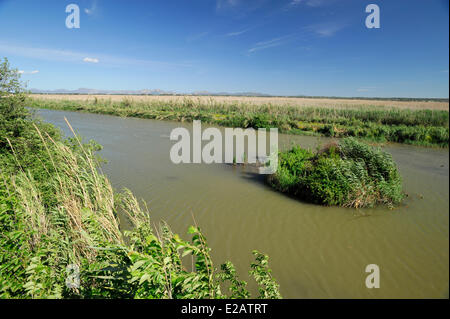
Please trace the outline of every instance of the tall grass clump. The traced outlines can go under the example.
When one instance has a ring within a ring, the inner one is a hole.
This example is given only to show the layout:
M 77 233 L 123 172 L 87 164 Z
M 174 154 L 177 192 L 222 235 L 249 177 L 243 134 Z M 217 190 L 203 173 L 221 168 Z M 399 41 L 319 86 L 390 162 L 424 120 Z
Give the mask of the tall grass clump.
M 25 108 L 25 93 L 21 88 L 18 73 L 10 70 L 8 60 L 0 63 L 0 287 L 0 298 L 242 298 L 251 297 L 245 282 L 238 279 L 233 263 L 228 262 L 218 267 L 213 262 L 205 236 L 197 225 L 188 228 L 192 240 L 185 240 L 172 232 L 167 224 L 151 225 L 148 211 L 143 209 L 131 192 L 127 190 L 117 193 L 99 169 L 99 158 L 94 154 L 100 147 L 94 142 L 85 143 L 76 135 L 72 138 L 64 139 L 56 128 L 32 118 Z M 255 251 L 255 258 L 250 271 L 259 289 L 259 298 L 280 298 L 279 288 L 268 267 L 267 256 Z M 222 292 L 221 287 L 229 287 L 229 293 Z M 127 222 L 128 230 L 123 229 L 122 222 Z
M 378 148 L 372 147 L 353 138 L 346 138 L 337 143 L 331 143 L 316 152 L 296 147 L 288 151 L 279 153 L 279 164 L 277 172 L 269 177 L 269 183 L 276 189 L 282 192 L 290 194 L 300 199 L 319 204 L 359 208 L 364 207 L 372 207 L 378 205 L 386 205 L 391 207 L 401 202 L 403 197 L 401 177 L 395 163 L 390 155 Z

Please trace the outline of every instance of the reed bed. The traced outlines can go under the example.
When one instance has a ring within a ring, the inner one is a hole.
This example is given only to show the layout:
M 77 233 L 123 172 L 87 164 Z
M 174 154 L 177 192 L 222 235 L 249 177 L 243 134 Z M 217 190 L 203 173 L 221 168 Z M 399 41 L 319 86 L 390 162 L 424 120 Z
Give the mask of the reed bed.
M 236 96 L 202 96 L 180 95 L 153 95 L 149 96 L 135 95 L 116 95 L 74 94 L 33 94 L 32 97 L 47 100 L 58 100 L 81 101 L 87 103 L 95 101 L 102 103 L 109 101 L 116 103 L 128 99 L 133 103 L 142 103 L 146 104 L 159 103 L 179 104 L 186 99 L 194 100 L 198 104 L 207 104 L 212 102 L 221 105 L 227 104 L 236 105 L 271 105 L 301 107 L 347 108 L 372 107 L 408 109 L 421 109 L 440 110 L 449 111 L 449 105 L 448 99 L 431 100 L 421 99 L 416 100 L 412 99 L 367 99 L 325 98 L 293 97 L 258 97 Z
M 30 107 L 90 112 L 94 113 L 162 120 L 185 121 L 201 120 L 206 123 L 229 127 L 256 128 L 277 127 L 282 133 L 337 137 L 353 137 L 381 142 L 392 142 L 431 146 L 448 147 L 449 131 L 449 112 L 439 105 L 446 102 L 419 102 L 391 101 L 372 101 L 378 103 L 362 105 L 357 103 L 321 106 L 296 105 L 275 103 L 254 103 L 243 100 L 232 99 L 226 102 L 218 98 L 194 97 L 169 97 L 95 96 L 33 96 L 29 103 Z M 437 107 L 407 107 L 402 103 L 429 103 Z

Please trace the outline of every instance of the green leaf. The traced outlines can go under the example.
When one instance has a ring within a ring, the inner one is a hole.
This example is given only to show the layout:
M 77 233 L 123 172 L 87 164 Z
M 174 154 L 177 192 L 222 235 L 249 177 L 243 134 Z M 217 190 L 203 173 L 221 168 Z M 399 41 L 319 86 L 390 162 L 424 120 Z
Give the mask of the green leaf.
M 146 273 L 146 274 L 143 275 L 140 279 L 139 283 L 140 285 L 146 281 L 150 281 L 149 278 L 150 280 L 150 275 Z
M 199 232 L 197 228 L 193 226 L 190 226 L 188 229 L 188 233 L 190 234 L 194 234 Z

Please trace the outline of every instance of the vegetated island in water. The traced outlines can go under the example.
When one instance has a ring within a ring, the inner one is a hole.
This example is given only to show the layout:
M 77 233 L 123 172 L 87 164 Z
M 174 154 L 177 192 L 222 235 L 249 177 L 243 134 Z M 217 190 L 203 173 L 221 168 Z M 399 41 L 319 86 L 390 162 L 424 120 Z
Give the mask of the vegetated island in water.
M 338 142 L 332 142 L 316 152 L 296 147 L 284 152 L 279 152 L 278 168 L 276 173 L 268 177 L 269 184 L 279 191 L 286 193 L 303 200 L 318 204 L 360 208 L 381 205 L 393 206 L 400 203 L 404 197 L 401 178 L 396 165 L 389 153 L 383 151 L 379 148 L 372 147 L 353 138 L 345 138 Z
M 228 127 L 255 128 L 278 128 L 281 133 L 334 137 L 338 138 L 353 137 L 380 142 L 393 142 L 429 146 L 448 147 L 449 137 L 449 120 L 448 101 L 380 100 L 324 99 L 268 97 L 154 96 L 80 95 L 56 95 L 34 94 L 27 105 L 31 107 L 40 108 L 89 112 L 94 113 L 162 120 L 187 121 L 200 120 L 205 123 Z

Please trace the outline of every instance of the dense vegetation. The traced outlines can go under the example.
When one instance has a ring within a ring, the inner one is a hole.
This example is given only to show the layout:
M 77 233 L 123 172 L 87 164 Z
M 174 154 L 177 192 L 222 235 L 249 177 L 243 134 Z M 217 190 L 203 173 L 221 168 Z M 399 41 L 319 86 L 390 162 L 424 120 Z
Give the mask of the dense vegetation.
M 197 226 L 191 226 L 188 231 L 192 236 L 191 241 L 185 241 L 171 231 L 167 224 L 162 223 L 157 227 L 151 227 L 148 211 L 143 210 L 131 192 L 126 190 L 119 194 L 113 190 L 107 178 L 98 171 L 99 159 L 93 154 L 100 148 L 95 142 L 83 143 L 79 137 L 64 139 L 56 128 L 32 118 L 25 107 L 26 95 L 22 88 L 17 71 L 10 69 L 7 59 L 0 64 L 0 298 L 246 298 L 251 297 L 244 281 L 238 279 L 233 264 L 227 262 L 217 269 L 211 258 L 205 237 Z M 268 257 L 255 251 L 250 272 L 259 287 L 259 298 L 280 298 L 279 288 L 268 267 Z M 131 226 L 130 230 L 124 231 L 120 228 L 119 212 Z M 230 293 L 223 293 L 225 286 Z
M 336 205 L 350 207 L 370 207 L 380 204 L 391 206 L 399 203 L 403 197 L 401 179 L 395 163 L 389 154 L 378 148 L 375 148 L 351 138 L 346 138 L 337 143 L 330 143 L 315 153 L 299 147 L 295 147 L 288 151 L 279 153 L 278 171 L 268 179 L 270 184 L 279 191 L 290 194 L 303 200 L 325 205 Z
M 353 137 L 382 142 L 393 142 L 422 145 L 448 147 L 449 135 L 449 112 L 444 110 L 418 110 L 378 107 L 329 108 L 321 107 L 302 107 L 283 105 L 257 105 L 241 103 L 235 103 L 225 104 L 217 102 L 212 99 L 207 103 L 186 98 L 182 102 L 176 101 L 134 101 L 129 97 L 117 102 L 107 98 L 101 99 L 96 98 L 92 101 L 72 100 L 53 100 L 34 98 L 28 104 L 33 107 L 65 110 L 84 111 L 95 113 L 164 120 L 187 121 L 199 120 L 208 123 L 230 127 L 279 128 L 280 132 L 307 135 L 319 135 L 331 137 Z

